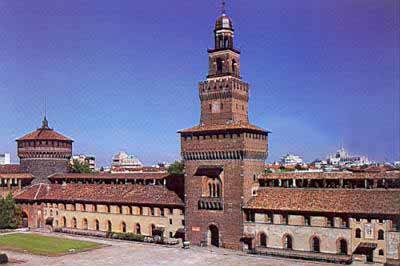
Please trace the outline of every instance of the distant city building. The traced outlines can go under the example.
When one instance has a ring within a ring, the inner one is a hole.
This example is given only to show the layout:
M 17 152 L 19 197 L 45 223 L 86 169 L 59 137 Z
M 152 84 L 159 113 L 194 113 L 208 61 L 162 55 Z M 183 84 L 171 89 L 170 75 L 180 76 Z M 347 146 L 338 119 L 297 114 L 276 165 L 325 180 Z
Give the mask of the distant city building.
M 4 154 L 0 154 L 0 165 L 7 165 L 11 164 L 10 154 L 8 153 L 2 153 Z
M 299 156 L 291 154 L 287 154 L 281 158 L 280 163 L 281 165 L 286 166 L 293 166 L 301 164 L 303 164 L 303 159 Z
M 371 163 L 370 162 L 366 156 L 353 156 L 349 155 L 347 151 L 342 147 L 342 148 L 337 151 L 334 155 L 329 155 L 327 158 L 328 164 L 338 166 L 355 166 L 368 165 Z
M 133 155 L 129 155 L 125 152 L 122 151 L 113 156 L 111 170 L 112 173 L 122 173 L 137 172 L 142 170 L 143 169 L 143 165 L 141 161 L 136 157 Z
M 74 162 L 74 161 L 78 161 L 79 163 L 87 165 L 90 169 L 94 171 L 96 169 L 95 158 L 94 156 L 78 155 L 73 155 L 71 159 L 71 164 L 75 163 Z

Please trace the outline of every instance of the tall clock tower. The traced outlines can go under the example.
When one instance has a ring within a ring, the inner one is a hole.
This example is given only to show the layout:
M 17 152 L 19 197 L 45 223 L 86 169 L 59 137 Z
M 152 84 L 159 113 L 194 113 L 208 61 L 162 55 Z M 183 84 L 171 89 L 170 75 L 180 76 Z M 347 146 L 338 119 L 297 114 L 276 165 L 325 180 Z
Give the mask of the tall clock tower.
M 232 20 L 223 11 L 221 16 L 216 20 L 214 32 L 214 48 L 208 50 L 209 66 L 207 79 L 199 84 L 199 96 L 201 104 L 201 113 L 200 124 L 192 128 L 179 131 L 181 135 L 181 154 L 185 164 L 185 229 L 186 237 L 192 244 L 220 246 L 235 249 L 240 249 L 242 244 L 244 215 L 242 207 L 253 195 L 257 186 L 257 177 L 264 172 L 264 164 L 267 157 L 268 131 L 250 124 L 248 116 L 249 86 L 240 76 L 240 53 L 234 46 L 234 30 Z

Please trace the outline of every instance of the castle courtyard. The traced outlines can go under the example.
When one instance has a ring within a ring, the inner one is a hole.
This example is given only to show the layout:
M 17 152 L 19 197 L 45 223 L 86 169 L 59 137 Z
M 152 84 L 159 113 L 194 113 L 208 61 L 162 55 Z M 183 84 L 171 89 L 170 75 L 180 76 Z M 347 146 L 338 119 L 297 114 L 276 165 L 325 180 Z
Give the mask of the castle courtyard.
M 233 266 L 238 265 L 254 266 L 261 265 L 265 266 L 272 265 L 276 266 L 283 265 L 303 266 L 312 265 L 333 265 L 331 264 L 317 263 L 293 260 L 271 257 L 250 256 L 245 253 L 222 249 L 211 249 L 195 247 L 185 250 L 179 246 L 168 247 L 151 244 L 146 244 L 134 242 L 107 240 L 93 238 L 69 236 L 62 235 L 60 236 L 78 240 L 94 241 L 108 246 L 90 251 L 79 253 L 55 257 L 39 256 L 25 253 L 21 253 L 6 251 L 11 261 L 8 265 L 40 266 L 47 265 L 57 266 L 88 265 L 117 265 L 121 266 L 126 265 L 165 265 L 172 266 L 177 265 L 181 266 L 186 265 L 229 265 Z

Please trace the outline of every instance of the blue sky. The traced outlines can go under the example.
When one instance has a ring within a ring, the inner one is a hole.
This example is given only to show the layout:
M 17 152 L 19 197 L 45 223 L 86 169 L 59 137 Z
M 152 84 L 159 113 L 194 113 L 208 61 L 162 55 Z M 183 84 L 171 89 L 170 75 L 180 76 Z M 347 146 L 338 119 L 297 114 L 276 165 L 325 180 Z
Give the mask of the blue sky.
M 0 1 L 0 152 L 11 152 L 15 162 L 15 139 L 37 128 L 40 124 L 46 97 L 50 126 L 75 140 L 74 153 L 95 154 L 100 165 L 108 165 L 113 154 L 120 150 L 135 154 L 147 164 L 179 158 L 180 145 L 177 130 L 198 124 L 200 113 L 197 84 L 205 78 L 207 71 L 207 49 L 213 45 L 212 31 L 215 20 L 219 14 L 219 0 L 193 1 L 174 0 L 132 1 Z M 332 153 L 342 144 L 353 154 L 367 155 L 374 160 L 400 160 L 399 28 L 400 1 L 395 0 L 309 1 L 294 1 L 236 0 L 227 2 L 227 13 L 232 17 L 236 33 L 236 45 L 242 52 L 241 68 L 243 79 L 251 84 L 250 121 L 271 131 L 269 161 L 276 160 L 285 153 L 292 152 L 310 160 Z

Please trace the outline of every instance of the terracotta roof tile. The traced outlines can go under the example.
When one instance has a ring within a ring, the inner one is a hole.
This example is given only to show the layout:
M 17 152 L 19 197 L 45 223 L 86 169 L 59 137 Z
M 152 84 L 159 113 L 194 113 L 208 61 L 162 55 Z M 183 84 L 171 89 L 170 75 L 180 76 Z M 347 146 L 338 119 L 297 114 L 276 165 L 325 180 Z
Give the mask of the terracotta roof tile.
M 96 179 L 101 180 L 105 179 L 110 180 L 110 179 L 114 180 L 119 179 L 117 180 L 134 179 L 161 179 L 166 178 L 170 175 L 167 173 L 161 173 L 163 172 L 157 173 L 138 172 L 136 173 L 58 173 L 53 175 L 48 178 L 52 180 L 59 179 Z
M 32 174 L 28 173 L 4 173 L 6 174 L 0 173 L 0 178 L 11 179 L 27 179 L 31 180 L 35 178 L 34 177 Z
M 18 141 L 31 140 L 52 140 L 69 141 L 73 141 L 69 138 L 64 136 L 57 132 L 52 129 L 46 128 L 40 128 L 35 131 L 28 134 L 16 140 Z
M 391 190 L 377 189 L 373 190 L 359 189 L 297 189 L 275 188 L 263 188 L 258 191 L 257 195 L 248 202 L 245 207 L 251 209 L 273 210 L 280 211 L 296 211 L 319 212 L 347 213 L 370 214 L 379 214 L 400 215 L 400 190 Z
M 92 202 L 118 204 L 130 204 L 153 205 L 166 205 L 183 206 L 182 200 L 178 197 L 176 193 L 162 186 L 142 185 L 112 185 L 102 184 L 98 185 L 94 184 L 69 184 L 65 185 L 51 184 L 37 184 L 26 188 L 15 196 L 16 201 L 32 201 L 55 202 L 59 201 L 72 202 Z
M 10 164 L 8 165 L 0 165 L 0 174 L 19 173 L 21 173 L 20 165 L 16 164 Z
M 263 180 L 280 179 L 284 180 L 285 179 L 376 179 L 380 178 L 391 179 L 400 179 L 400 171 L 389 171 L 387 172 L 315 172 L 303 173 L 299 172 L 279 173 L 269 173 L 259 177 L 259 179 Z

